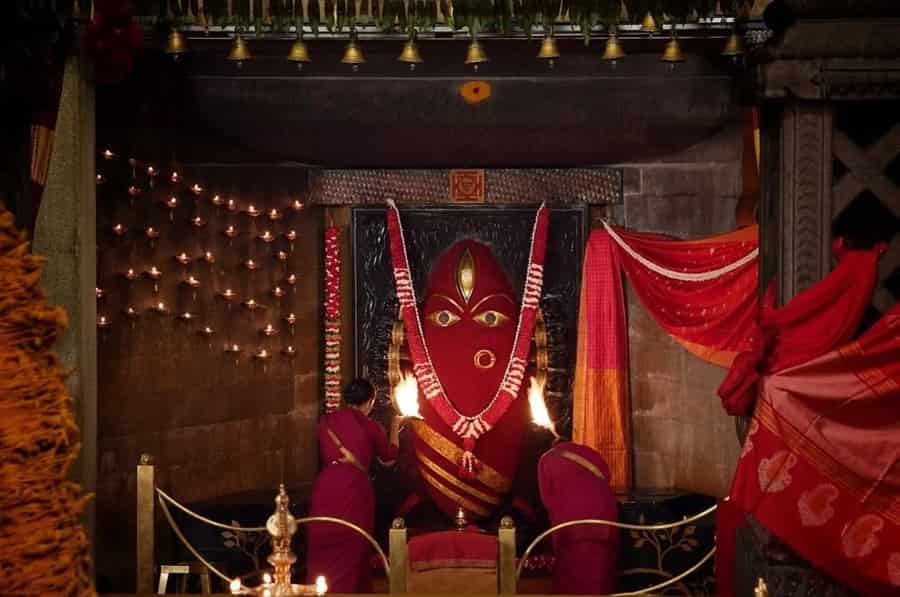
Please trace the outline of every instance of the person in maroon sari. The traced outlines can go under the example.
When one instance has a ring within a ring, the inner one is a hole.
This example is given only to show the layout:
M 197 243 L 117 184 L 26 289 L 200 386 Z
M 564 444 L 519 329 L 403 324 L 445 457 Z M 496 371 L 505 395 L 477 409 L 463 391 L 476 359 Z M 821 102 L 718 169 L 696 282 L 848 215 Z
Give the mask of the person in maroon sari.
M 590 518 L 616 521 L 618 516 L 617 501 L 609 483 L 610 475 L 609 467 L 601 455 L 589 447 L 571 442 L 559 442 L 541 457 L 538 467 L 538 480 L 541 499 L 548 513 L 552 526 L 574 520 Z M 616 568 L 619 545 L 619 529 L 597 525 L 580 525 L 559 530 L 552 535 L 555 560 L 552 585 L 554 594 L 609 594 L 615 592 L 617 576 Z
M 322 469 L 313 486 L 309 516 L 335 517 L 354 523 L 371 534 L 374 530 L 374 491 L 368 474 L 372 458 L 377 457 L 383 464 L 391 464 L 397 458 L 401 417 L 393 417 L 389 439 L 380 426 L 368 417 L 374 405 L 375 390 L 367 380 L 357 379 L 346 386 L 342 392 L 343 406 L 334 412 L 322 416 L 319 421 L 318 438 Z M 354 593 L 371 592 L 370 560 L 373 549 L 365 538 L 351 529 L 331 523 L 311 523 L 308 528 L 307 582 L 313 583 L 318 576 L 324 576 L 332 593 Z

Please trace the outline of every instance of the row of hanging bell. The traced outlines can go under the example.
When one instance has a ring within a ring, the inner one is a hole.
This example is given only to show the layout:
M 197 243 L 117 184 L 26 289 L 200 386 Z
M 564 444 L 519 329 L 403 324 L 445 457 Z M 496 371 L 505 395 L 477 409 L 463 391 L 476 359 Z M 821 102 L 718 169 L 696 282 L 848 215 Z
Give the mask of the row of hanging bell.
M 423 61 L 416 42 L 416 32 L 412 30 L 397 61 L 408 64 L 412 70 Z M 308 48 L 303 40 L 302 33 L 299 32 L 288 53 L 287 60 L 297 64 L 299 69 L 311 61 Z M 253 58 L 248 45 L 241 35 L 237 33 L 226 59 L 235 63 L 240 67 L 242 63 Z M 365 57 L 356 40 L 356 32 L 352 31 L 350 40 L 345 49 L 341 62 L 353 66 L 355 71 L 360 64 L 365 63 Z M 601 60 L 615 63 L 626 56 L 614 28 L 607 39 Z M 673 26 L 671 37 L 664 50 L 661 60 L 672 65 L 684 61 L 685 57 Z M 551 31 L 544 37 L 537 58 L 548 61 L 551 67 L 560 56 L 556 40 Z M 477 70 L 479 65 L 489 61 L 483 46 L 474 37 L 467 49 L 465 63 Z M 180 32 L 173 30 L 168 36 L 165 53 L 177 59 L 188 50 L 184 38 Z M 745 53 L 742 39 L 734 29 L 727 40 L 721 55 L 736 59 Z M 642 31 L 651 32 L 657 31 L 655 21 L 649 12 L 642 23 Z

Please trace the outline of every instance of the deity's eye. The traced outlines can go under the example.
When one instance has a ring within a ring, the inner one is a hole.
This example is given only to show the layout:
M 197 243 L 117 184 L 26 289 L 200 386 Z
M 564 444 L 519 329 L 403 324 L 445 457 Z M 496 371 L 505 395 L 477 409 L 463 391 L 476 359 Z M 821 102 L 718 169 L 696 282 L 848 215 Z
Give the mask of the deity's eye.
M 487 327 L 497 327 L 505 323 L 509 318 L 505 315 L 494 310 L 488 310 L 478 314 L 473 317 L 475 321 Z
M 439 311 L 435 311 L 428 315 L 428 319 L 435 324 L 442 327 L 448 327 L 456 323 L 460 320 L 459 316 L 447 310 L 441 310 Z

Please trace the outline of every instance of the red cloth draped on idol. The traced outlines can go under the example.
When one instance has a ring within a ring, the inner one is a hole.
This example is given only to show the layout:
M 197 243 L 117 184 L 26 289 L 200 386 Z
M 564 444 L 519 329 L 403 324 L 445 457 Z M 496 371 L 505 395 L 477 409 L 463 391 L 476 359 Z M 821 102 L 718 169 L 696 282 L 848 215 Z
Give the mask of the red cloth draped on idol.
M 469 238 L 456 242 L 441 255 L 431 272 L 423 301 L 417 302 L 411 280 L 398 209 L 392 205 L 388 211 L 388 228 L 400 312 L 412 367 L 423 400 L 419 400 L 421 419 L 413 421 L 413 460 L 427 496 L 446 514 L 455 518 L 461 508 L 469 522 L 492 516 L 512 486 L 529 420 L 527 402 L 523 397 L 528 387 L 527 362 L 538 314 L 547 231 L 547 210 L 541 206 L 536 215 L 524 295 L 520 304 L 516 299 L 509 280 L 488 246 Z

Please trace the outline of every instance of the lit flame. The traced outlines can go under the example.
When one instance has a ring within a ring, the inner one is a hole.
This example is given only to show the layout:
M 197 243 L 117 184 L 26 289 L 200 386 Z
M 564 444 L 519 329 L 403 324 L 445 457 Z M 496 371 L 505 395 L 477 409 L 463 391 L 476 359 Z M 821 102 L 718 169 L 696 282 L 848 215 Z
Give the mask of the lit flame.
M 406 417 L 421 418 L 419 411 L 418 392 L 418 388 L 416 380 L 413 375 L 403 375 L 400 381 L 397 385 L 394 391 L 394 398 L 401 415 Z
M 528 394 L 528 399 L 533 421 L 535 424 L 548 430 L 556 437 L 559 437 L 555 431 L 555 427 L 547 408 L 544 399 L 544 383 L 540 382 L 532 376 Z
M 315 591 L 317 596 L 321 596 L 327 593 L 328 587 L 326 580 L 324 576 L 318 576 L 315 581 Z
M 272 582 L 272 577 L 268 572 L 263 574 L 263 583 L 266 584 L 271 584 Z
M 242 586 L 240 579 L 236 578 L 229 583 L 229 588 L 232 594 L 238 594 L 241 592 Z

